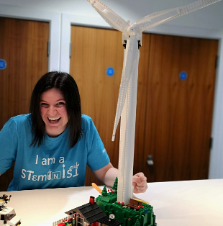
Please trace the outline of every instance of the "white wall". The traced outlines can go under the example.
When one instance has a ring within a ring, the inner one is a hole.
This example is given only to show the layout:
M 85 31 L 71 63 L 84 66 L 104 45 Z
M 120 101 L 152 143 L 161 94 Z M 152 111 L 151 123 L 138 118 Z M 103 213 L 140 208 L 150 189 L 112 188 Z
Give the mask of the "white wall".
M 221 36 L 222 38 L 219 43 L 219 59 L 218 64 L 219 64 L 217 72 L 215 91 L 214 112 L 213 121 L 213 126 L 212 131 L 213 143 L 210 158 L 209 174 L 209 178 L 213 179 L 216 178 L 223 178 L 223 87 L 223 36 L 223 30 Z

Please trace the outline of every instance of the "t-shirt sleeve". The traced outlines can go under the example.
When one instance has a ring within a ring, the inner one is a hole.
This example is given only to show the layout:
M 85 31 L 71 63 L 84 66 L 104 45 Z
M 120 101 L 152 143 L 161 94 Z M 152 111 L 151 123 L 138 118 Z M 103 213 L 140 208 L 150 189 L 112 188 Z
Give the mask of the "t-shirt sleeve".
M 0 132 L 0 174 L 2 174 L 7 171 L 15 160 L 16 156 L 16 154 L 18 139 L 17 127 L 15 121 L 12 119 L 10 119 L 4 126 Z
M 89 167 L 90 167 L 92 171 L 95 171 L 102 168 L 107 165 L 110 161 L 109 157 L 105 149 L 102 141 L 94 124 L 90 118 L 88 125 L 87 137 L 88 155 L 87 163 Z

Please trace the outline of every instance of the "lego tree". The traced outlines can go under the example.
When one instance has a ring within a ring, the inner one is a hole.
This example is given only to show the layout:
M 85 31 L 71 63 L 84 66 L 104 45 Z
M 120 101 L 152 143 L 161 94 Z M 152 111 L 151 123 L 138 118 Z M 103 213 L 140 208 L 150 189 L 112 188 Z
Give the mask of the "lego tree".
M 117 191 L 118 183 L 118 178 L 116 176 L 116 178 L 113 185 L 112 189 L 115 191 Z
M 133 226 L 140 226 L 140 223 L 138 219 L 137 218 L 135 225 Z
M 101 194 L 103 195 L 101 196 L 107 196 L 107 190 L 105 184 L 104 187 Z

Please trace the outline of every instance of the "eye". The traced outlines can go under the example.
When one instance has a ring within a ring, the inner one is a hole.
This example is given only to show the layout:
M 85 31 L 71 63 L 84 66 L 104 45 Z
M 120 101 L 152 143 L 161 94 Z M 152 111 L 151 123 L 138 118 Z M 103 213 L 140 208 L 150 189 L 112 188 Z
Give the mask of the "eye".
M 48 107 L 48 104 L 46 103 L 40 103 L 40 106 L 44 107 Z
M 60 106 L 64 106 L 66 104 L 63 102 L 58 102 L 57 105 Z

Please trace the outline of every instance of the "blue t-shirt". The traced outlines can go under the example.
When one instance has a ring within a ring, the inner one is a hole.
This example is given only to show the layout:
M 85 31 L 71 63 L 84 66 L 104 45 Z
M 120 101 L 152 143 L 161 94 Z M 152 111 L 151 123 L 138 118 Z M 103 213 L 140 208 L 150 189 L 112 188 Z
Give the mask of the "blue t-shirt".
M 13 178 L 7 190 L 9 191 L 50 188 L 60 188 L 69 187 L 84 186 L 86 170 L 86 164 L 90 167 L 93 172 L 107 165 L 110 161 L 106 151 L 98 133 L 90 117 L 82 114 L 82 126 L 83 134 L 81 138 L 72 149 L 69 149 L 69 131 L 67 127 L 63 133 L 57 137 L 49 137 L 46 133 L 41 146 L 37 147 L 30 146 L 33 138 L 31 132 L 31 118 L 30 114 L 25 115 L 21 115 L 11 118 L 4 126 L 0 133 L 0 174 L 2 174 L 11 167 L 12 163 L 15 162 Z

